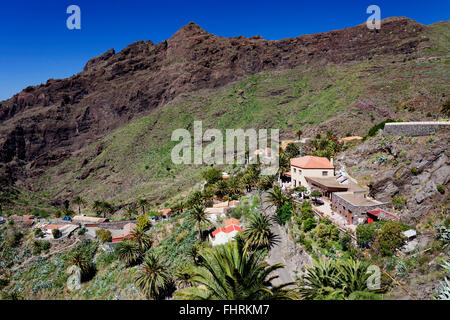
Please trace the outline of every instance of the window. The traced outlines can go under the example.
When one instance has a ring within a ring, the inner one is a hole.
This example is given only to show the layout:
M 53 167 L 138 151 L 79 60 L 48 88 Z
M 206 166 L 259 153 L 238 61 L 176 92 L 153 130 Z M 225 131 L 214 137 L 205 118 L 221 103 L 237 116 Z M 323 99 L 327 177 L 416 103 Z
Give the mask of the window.
M 327 176 L 328 175 L 328 171 L 322 171 L 322 176 Z
M 294 173 L 296 173 L 296 168 L 292 169 L 294 170 Z

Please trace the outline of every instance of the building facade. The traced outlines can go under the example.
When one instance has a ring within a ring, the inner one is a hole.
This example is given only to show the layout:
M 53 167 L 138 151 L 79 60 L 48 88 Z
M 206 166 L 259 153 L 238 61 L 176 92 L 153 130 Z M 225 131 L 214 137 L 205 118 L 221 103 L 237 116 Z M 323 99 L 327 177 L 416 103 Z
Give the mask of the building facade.
M 309 190 L 309 185 L 305 177 L 332 177 L 335 173 L 335 169 L 333 163 L 333 159 L 329 160 L 323 157 L 306 156 L 299 158 L 294 158 L 290 160 L 291 172 L 290 170 L 291 180 L 291 187 L 294 188 L 300 186 L 306 186 Z
M 376 208 L 388 210 L 392 205 L 388 202 L 383 203 L 373 199 L 369 198 L 365 193 L 345 192 L 337 192 L 332 194 L 332 201 L 331 205 L 333 210 L 346 218 L 348 224 L 354 224 L 358 225 L 366 222 L 367 218 L 367 212 Z

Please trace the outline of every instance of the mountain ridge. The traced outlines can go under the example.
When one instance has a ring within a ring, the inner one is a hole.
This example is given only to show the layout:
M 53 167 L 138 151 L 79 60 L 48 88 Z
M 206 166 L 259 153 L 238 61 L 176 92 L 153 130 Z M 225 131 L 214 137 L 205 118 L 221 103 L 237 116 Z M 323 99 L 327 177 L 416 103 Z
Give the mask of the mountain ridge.
M 30 173 L 30 168 L 45 168 L 60 163 L 82 148 L 90 144 L 116 129 L 163 106 L 181 94 L 207 89 L 218 88 L 248 76 L 264 71 L 287 69 L 308 65 L 319 66 L 331 63 L 340 64 L 351 61 L 362 61 L 374 59 L 378 56 L 402 56 L 406 59 L 413 58 L 414 54 L 423 49 L 430 40 L 423 34 L 427 27 L 407 18 L 389 18 L 382 21 L 383 26 L 379 32 L 371 30 L 362 25 L 340 30 L 279 40 L 264 40 L 259 37 L 242 37 L 226 38 L 210 34 L 194 23 L 187 24 L 168 39 L 156 44 L 151 41 L 136 41 L 117 53 L 111 49 L 89 60 L 82 71 L 73 77 L 57 80 L 49 79 L 46 84 L 27 88 L 7 100 L 0 102 L 0 175 L 2 182 L 11 182 L 28 175 L 39 175 L 40 170 Z

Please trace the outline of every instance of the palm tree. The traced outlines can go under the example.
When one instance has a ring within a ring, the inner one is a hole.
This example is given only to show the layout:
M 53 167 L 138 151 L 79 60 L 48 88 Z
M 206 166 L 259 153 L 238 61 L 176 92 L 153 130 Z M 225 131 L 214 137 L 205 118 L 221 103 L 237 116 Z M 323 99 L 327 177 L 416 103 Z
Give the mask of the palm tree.
M 137 288 L 149 299 L 161 299 L 167 292 L 167 290 L 173 281 L 170 274 L 168 270 L 163 264 L 158 256 L 150 252 L 146 257 L 143 264 L 139 269 L 136 274 L 134 278 L 134 282 Z
M 265 252 L 259 251 L 249 253 L 245 250 L 244 245 L 241 241 L 233 241 L 226 244 L 207 249 L 201 252 L 202 261 L 200 266 L 193 268 L 191 281 L 196 286 L 189 288 L 177 290 L 174 294 L 176 298 L 198 300 L 245 300 L 294 299 L 296 296 L 294 290 L 284 288 L 292 283 L 287 283 L 279 286 L 275 286 L 271 283 L 279 276 L 270 275 L 275 271 L 283 267 L 282 263 L 271 266 L 264 262 Z
M 103 217 L 106 218 L 106 214 L 112 214 L 112 213 L 114 210 L 114 208 L 112 204 L 106 201 L 102 201 L 101 204 L 101 212 L 103 213 Z
M 146 254 L 144 253 L 151 248 L 152 244 L 152 239 L 150 235 L 146 234 L 144 230 L 137 228 L 135 230 L 131 232 L 131 235 L 132 241 L 136 243 L 142 254 Z
M 78 267 L 81 273 L 81 275 L 82 279 L 87 277 L 94 269 L 94 266 L 90 260 L 89 261 L 88 255 L 86 251 L 81 249 L 78 249 L 71 251 L 67 258 L 67 261 L 69 265 L 73 265 Z
M 279 158 L 279 162 L 278 175 L 280 175 L 290 170 L 290 159 L 284 152 L 280 154 Z
M 301 129 L 300 129 L 296 132 L 298 139 L 299 140 L 300 140 L 303 133 Z
M 278 209 L 279 208 L 288 201 L 289 201 L 289 198 L 285 195 L 280 187 L 276 184 L 275 184 L 272 189 L 268 193 L 266 200 L 270 202 L 274 206 Z
M 191 287 L 192 284 L 191 279 L 191 269 L 190 267 L 182 266 L 176 271 L 175 276 L 176 280 L 177 288 L 181 289 L 189 287 Z
M 243 237 L 246 242 L 246 246 L 251 250 L 258 250 L 265 249 L 270 250 L 279 240 L 278 236 L 273 233 L 270 228 L 272 225 L 267 216 L 263 215 L 260 211 L 250 217 L 250 222 L 247 228 L 243 232 Z
M 141 198 L 137 200 L 137 205 L 142 208 L 142 214 L 145 214 L 145 208 L 148 204 L 148 200 L 144 198 Z
M 243 188 L 240 180 L 235 177 L 234 177 L 228 180 L 228 189 L 229 195 L 240 195 L 242 192 L 242 188 Z
M 219 180 L 215 185 L 215 195 L 220 198 L 223 198 L 224 196 L 229 194 L 229 189 L 228 184 L 226 180 Z
M 125 209 L 125 215 L 124 215 L 126 219 L 131 219 L 131 217 L 136 215 L 137 213 L 137 212 L 136 208 L 130 205 Z
M 100 216 L 102 212 L 103 208 L 103 206 L 102 201 L 98 200 L 95 200 L 92 205 L 92 208 L 95 212 L 97 216 Z
M 78 213 L 80 216 L 81 212 L 81 206 L 83 206 L 87 203 L 86 202 L 82 197 L 78 196 L 76 196 L 72 201 L 73 204 L 77 206 L 78 206 Z
M 127 266 L 132 266 L 138 264 L 142 259 L 142 254 L 141 250 L 136 242 L 128 240 L 126 240 L 121 242 L 116 246 L 115 251 L 119 260 L 120 260 Z
M 196 223 L 198 228 L 199 234 L 199 240 L 203 239 L 202 238 L 202 230 L 201 228 L 202 224 L 210 224 L 211 222 L 209 221 L 207 213 L 205 211 L 204 207 L 203 207 L 199 205 L 195 205 L 192 209 L 190 213 L 189 219 L 195 223 Z

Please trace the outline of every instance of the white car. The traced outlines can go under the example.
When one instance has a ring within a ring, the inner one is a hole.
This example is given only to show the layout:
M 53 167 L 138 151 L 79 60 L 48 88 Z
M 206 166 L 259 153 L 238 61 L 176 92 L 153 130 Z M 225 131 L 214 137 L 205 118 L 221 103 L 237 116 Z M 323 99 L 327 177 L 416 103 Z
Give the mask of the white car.
M 6 220 L 2 217 L 0 217 L 0 224 L 2 224 L 6 222 Z

